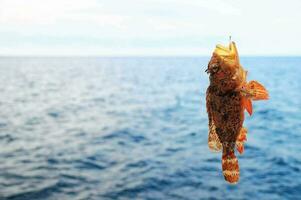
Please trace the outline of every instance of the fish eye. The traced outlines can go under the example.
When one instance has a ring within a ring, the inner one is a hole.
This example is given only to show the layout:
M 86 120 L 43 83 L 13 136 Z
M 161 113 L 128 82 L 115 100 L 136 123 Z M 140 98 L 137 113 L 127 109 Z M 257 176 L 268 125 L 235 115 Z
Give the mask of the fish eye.
M 219 70 L 219 66 L 217 64 L 213 64 L 215 65 L 212 65 L 211 69 L 213 73 L 215 73 Z

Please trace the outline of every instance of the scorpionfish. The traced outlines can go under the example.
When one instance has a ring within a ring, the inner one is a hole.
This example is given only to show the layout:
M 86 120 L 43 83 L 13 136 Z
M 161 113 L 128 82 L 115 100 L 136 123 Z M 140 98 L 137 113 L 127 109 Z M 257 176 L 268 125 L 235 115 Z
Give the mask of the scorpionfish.
M 235 43 L 230 41 L 229 47 L 225 47 L 221 45 L 217 45 L 210 60 L 206 71 L 209 75 L 210 84 L 206 93 L 206 104 L 209 121 L 209 130 L 208 145 L 210 149 L 215 152 L 222 151 L 222 169 L 225 180 L 233 184 L 238 182 L 240 174 L 238 161 L 235 152 L 235 147 L 239 153 L 242 154 L 244 150 L 244 143 L 246 140 L 247 129 L 243 127 L 244 117 L 244 109 L 252 116 L 252 101 L 257 100 L 267 100 L 269 96 L 267 91 L 263 85 L 256 81 L 251 81 L 247 82 L 247 73 L 241 65 L 239 59 L 238 52 Z

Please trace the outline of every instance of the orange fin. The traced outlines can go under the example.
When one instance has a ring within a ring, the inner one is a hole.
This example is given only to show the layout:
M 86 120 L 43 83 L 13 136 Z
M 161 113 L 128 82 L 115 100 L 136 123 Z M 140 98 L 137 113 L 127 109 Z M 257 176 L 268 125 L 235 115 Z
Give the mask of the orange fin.
M 249 97 L 253 100 L 265 100 L 269 99 L 269 95 L 268 92 L 263 85 L 256 81 L 250 81 L 246 86 L 246 92 L 248 97 Z
M 252 103 L 251 99 L 244 97 L 242 100 L 243 107 L 246 109 L 250 116 L 251 116 L 253 111 L 252 107 Z
M 223 152 L 222 161 L 222 167 L 223 173 L 225 180 L 232 184 L 234 184 L 238 182 L 240 174 L 239 170 L 239 166 L 237 158 L 234 153 L 234 152 L 227 153 Z
M 244 151 L 244 143 L 247 139 L 246 137 L 247 133 L 247 129 L 243 127 L 242 127 L 236 141 L 236 148 L 241 155 Z
M 222 147 L 222 145 L 218 137 L 216 132 L 216 128 L 213 121 L 212 120 L 209 126 L 209 129 L 208 144 L 209 149 L 214 152 L 218 152 L 221 151 Z

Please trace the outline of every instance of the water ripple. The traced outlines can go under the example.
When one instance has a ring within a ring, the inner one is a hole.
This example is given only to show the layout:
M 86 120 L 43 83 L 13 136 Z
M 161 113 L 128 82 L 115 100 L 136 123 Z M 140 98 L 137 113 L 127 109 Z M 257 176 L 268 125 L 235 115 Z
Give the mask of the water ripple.
M 209 58 L 179 57 L 167 58 L 91 58 L 1 58 L 0 60 L 0 89 L 1 93 L 0 110 L 0 199 L 32 199 L 75 199 L 188 199 L 301 199 L 301 160 L 300 156 L 301 109 L 300 58 L 255 57 L 241 58 L 241 62 L 250 71 L 249 80 L 258 80 L 266 86 L 270 93 L 270 100 L 254 102 L 254 114 L 250 117 L 246 117 L 245 125 L 248 129 L 248 138 L 243 155 L 238 155 L 241 176 L 239 184 L 234 186 L 225 183 L 221 169 L 221 153 L 210 153 L 207 144 L 208 124 L 205 103 L 205 93 L 208 82 L 207 74 L 203 72 Z

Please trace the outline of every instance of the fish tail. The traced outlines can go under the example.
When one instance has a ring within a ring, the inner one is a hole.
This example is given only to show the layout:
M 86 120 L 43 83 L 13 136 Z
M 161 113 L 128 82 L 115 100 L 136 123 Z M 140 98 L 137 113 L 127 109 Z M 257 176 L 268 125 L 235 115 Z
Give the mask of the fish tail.
M 225 150 L 225 148 L 223 148 L 222 165 L 223 174 L 226 181 L 227 181 L 232 184 L 234 184 L 238 182 L 240 173 L 239 170 L 239 166 L 237 158 L 234 153 L 234 150 L 230 151 L 230 152 Z
M 250 81 L 246 86 L 248 87 L 246 87 L 247 89 L 247 93 L 251 96 L 249 97 L 253 100 L 265 100 L 269 99 L 269 95 L 268 92 L 263 85 L 258 82 L 253 80 L 254 81 Z

